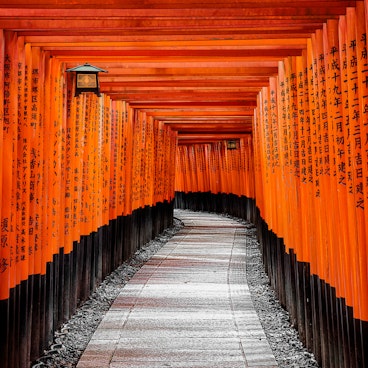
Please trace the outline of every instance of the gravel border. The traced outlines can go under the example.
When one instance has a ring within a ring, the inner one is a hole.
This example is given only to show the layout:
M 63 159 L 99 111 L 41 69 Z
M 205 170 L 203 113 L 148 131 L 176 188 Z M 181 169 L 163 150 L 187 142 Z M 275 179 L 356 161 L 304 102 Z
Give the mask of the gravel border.
M 174 235 L 182 228 L 183 224 L 180 219 L 174 218 L 174 226 L 168 229 L 137 251 L 131 259 L 125 262 L 107 277 L 90 297 L 59 330 L 55 332 L 53 344 L 44 353 L 31 367 L 36 368 L 74 368 L 103 317 L 124 286 L 142 266 L 153 255 Z M 254 306 L 264 329 L 273 353 L 280 368 L 315 368 L 319 367 L 313 355 L 306 350 L 298 338 L 297 331 L 290 325 L 288 313 L 280 305 L 273 290 L 270 286 L 268 277 L 264 271 L 262 260 L 256 235 L 256 228 L 248 222 L 236 219 L 246 226 L 247 239 L 246 244 L 247 252 L 246 269 L 247 279 Z
M 275 292 L 270 285 L 269 279 L 264 269 L 259 244 L 257 240 L 256 229 L 252 223 L 244 222 L 247 228 L 246 232 L 247 236 L 246 245 L 246 272 L 248 284 L 254 306 L 256 310 L 272 351 L 280 368 L 318 368 L 319 366 L 313 354 L 307 350 L 299 339 L 297 330 L 291 326 L 288 312 L 280 305 Z

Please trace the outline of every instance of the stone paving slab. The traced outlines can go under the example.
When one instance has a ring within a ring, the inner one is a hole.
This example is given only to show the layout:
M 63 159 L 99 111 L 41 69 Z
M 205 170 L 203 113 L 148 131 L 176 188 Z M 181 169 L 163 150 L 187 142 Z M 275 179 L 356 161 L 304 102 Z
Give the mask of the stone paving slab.
M 185 227 L 177 234 L 140 269 L 123 289 L 103 319 L 78 363 L 77 368 L 163 368 L 167 367 L 178 368 L 245 368 L 273 368 L 277 365 L 252 303 L 247 283 L 245 269 L 245 233 L 243 225 L 234 220 L 213 214 L 184 211 L 176 211 L 175 216 L 183 220 Z

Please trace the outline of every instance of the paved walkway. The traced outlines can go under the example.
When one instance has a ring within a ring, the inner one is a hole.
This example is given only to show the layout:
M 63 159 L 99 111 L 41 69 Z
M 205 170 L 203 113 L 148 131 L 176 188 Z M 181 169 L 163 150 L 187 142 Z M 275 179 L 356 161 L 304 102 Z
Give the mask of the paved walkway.
M 212 214 L 177 210 L 174 215 L 183 220 L 185 227 L 177 234 L 141 268 L 124 288 L 107 313 L 78 363 L 77 368 L 203 368 L 278 367 L 252 304 L 246 278 L 245 267 L 245 228 L 234 220 Z

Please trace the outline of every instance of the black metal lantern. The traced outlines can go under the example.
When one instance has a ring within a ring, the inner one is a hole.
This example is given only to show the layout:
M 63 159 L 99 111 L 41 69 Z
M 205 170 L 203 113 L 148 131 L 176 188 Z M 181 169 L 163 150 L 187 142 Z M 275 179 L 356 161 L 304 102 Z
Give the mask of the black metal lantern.
M 230 150 L 236 150 L 237 148 L 237 140 L 228 140 L 227 143 L 227 149 Z
M 76 72 L 76 82 L 75 97 L 79 96 L 80 93 L 85 92 L 90 92 L 95 93 L 99 98 L 100 96 L 98 73 L 101 72 L 108 72 L 105 70 L 97 67 L 86 63 L 83 65 L 77 66 L 73 68 L 67 69 L 66 72 Z

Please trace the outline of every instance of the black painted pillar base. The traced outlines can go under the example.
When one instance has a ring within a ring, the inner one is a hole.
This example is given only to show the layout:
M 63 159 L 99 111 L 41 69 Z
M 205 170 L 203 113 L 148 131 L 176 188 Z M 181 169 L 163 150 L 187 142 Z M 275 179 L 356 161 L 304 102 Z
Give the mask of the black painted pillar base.
M 194 193 L 192 192 L 187 193 L 181 192 L 175 192 L 175 198 L 174 207 L 180 209 L 189 209 L 195 211 L 204 211 L 218 213 L 225 213 L 254 223 L 255 219 L 255 214 L 256 208 L 254 199 L 243 196 L 239 196 L 231 194 L 218 193 L 216 194 L 209 192 L 198 192 Z

